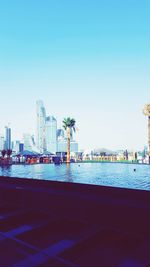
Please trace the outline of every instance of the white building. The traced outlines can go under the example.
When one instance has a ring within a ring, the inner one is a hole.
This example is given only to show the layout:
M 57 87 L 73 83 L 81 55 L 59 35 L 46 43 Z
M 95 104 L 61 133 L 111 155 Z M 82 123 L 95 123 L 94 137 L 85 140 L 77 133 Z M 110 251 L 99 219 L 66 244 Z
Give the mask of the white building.
M 34 136 L 27 133 L 24 133 L 23 136 L 24 150 L 35 151 L 36 151 L 35 141 L 34 140 Z
M 11 128 L 6 126 L 5 129 L 5 149 L 7 150 L 12 148 L 11 137 Z
M 46 116 L 46 147 L 47 151 L 52 153 L 56 153 L 57 149 L 57 123 L 56 119 L 52 116 L 48 116 L 47 118 Z
M 20 142 L 21 141 L 17 140 L 13 142 L 13 151 L 16 153 L 20 152 L 19 151 L 20 146 Z
M 3 150 L 5 145 L 5 141 L 4 136 L 0 136 L 0 150 Z
M 58 140 L 57 147 L 57 152 L 62 152 L 60 153 L 64 152 L 67 152 L 67 140 L 65 139 L 63 140 Z M 71 141 L 70 144 L 70 152 L 78 152 L 78 143 L 74 141 Z
M 36 142 L 37 150 L 38 148 L 39 152 L 44 153 L 42 152 L 46 151 L 46 138 L 45 134 L 46 135 L 45 131 L 46 129 L 45 130 L 46 118 L 46 113 L 44 105 L 42 101 L 40 100 L 38 101 L 37 101 L 36 105 L 37 111 L 36 109 L 37 119 L 37 127 Z
M 52 116 L 46 116 L 46 111 L 44 106 L 43 101 L 40 100 L 36 102 L 37 110 L 37 125 L 36 144 L 37 149 L 40 153 L 49 152 L 53 153 L 60 152 L 66 152 L 67 150 L 67 143 L 66 132 L 63 131 L 65 130 L 59 129 L 57 131 L 57 120 Z M 78 152 L 78 143 L 73 140 L 73 133 L 71 130 L 71 152 Z M 25 143 L 25 150 L 27 146 L 25 141 Z M 29 146 L 27 150 L 31 150 L 29 148 Z
M 60 141 L 64 140 L 65 136 L 64 130 L 62 129 L 58 129 L 57 132 L 57 140 Z

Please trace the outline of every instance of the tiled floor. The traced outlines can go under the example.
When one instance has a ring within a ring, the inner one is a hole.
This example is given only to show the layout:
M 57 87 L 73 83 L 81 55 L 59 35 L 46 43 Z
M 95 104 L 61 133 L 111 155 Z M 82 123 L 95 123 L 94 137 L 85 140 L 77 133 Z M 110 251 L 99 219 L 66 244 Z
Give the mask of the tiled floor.
M 94 192 L 86 192 L 80 188 L 80 194 L 78 190 L 76 195 L 75 190 L 72 195 L 70 190 L 65 192 L 63 188 L 53 189 L 53 194 L 48 191 L 46 187 L 38 187 L 38 192 L 41 188 L 40 197 L 36 189 L 36 185 L 27 186 L 23 184 L 23 190 L 19 193 L 15 186 L 6 182 L 4 183 L 0 181 L 0 255 L 0 266 L 5 267 L 32 267 L 36 266 L 51 267 L 111 267 L 150 267 L 150 227 L 149 214 L 150 208 L 146 199 L 146 205 L 140 201 L 141 208 L 138 210 L 138 198 L 136 195 L 136 209 L 132 203 L 121 207 L 119 202 L 118 208 L 114 197 L 104 204 L 104 199 L 97 192 L 93 197 L 93 201 L 89 203 L 89 198 Z M 129 216 L 126 223 L 124 217 Z M 128 209 L 133 211 L 128 213 Z M 52 186 L 50 182 L 49 188 Z M 137 221 L 138 215 L 140 219 Z M 81 198 L 78 197 L 81 193 Z M 128 222 L 132 220 L 131 224 Z M 149 196 L 145 198 L 149 199 Z

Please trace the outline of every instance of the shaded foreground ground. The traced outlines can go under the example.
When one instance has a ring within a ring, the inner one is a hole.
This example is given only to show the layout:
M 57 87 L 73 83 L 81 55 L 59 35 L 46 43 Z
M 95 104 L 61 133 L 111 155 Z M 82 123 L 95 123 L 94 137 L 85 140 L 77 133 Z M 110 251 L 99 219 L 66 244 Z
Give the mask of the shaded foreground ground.
M 150 267 L 150 191 L 133 190 L 87 185 L 46 181 L 0 177 L 0 266 L 27 267 L 41 266 L 46 267 L 77 267 L 81 266 L 92 267 L 138 267 L 143 266 Z

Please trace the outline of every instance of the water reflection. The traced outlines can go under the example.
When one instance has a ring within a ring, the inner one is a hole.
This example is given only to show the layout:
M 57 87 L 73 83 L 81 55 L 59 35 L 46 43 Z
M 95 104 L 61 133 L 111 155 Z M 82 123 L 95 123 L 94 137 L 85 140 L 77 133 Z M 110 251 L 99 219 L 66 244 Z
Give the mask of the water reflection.
M 0 169 L 0 176 L 10 176 L 24 178 L 31 178 L 47 180 L 60 181 L 80 183 L 101 185 L 128 188 L 135 188 L 147 190 L 150 190 L 150 165 L 119 164 L 115 164 L 107 163 L 109 164 L 97 163 L 88 163 L 76 164 L 64 164 L 60 165 L 50 164 L 28 165 L 23 165 L 1 166 Z M 134 168 L 136 168 L 136 172 L 133 172 Z
M 3 176 L 11 176 L 12 166 L 10 165 L 2 165 L 4 166 L 0 166 L 0 175 Z
M 70 164 L 66 164 L 66 181 L 69 182 L 73 182 L 73 175 L 72 171 L 71 166 Z

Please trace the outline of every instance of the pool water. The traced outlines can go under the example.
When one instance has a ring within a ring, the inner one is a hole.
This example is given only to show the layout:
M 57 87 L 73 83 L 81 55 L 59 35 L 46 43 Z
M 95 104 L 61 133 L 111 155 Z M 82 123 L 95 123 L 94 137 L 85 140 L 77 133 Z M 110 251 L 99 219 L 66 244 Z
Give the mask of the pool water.
M 75 163 L 68 165 L 64 164 L 60 165 L 48 164 L 26 165 L 14 165 L 7 167 L 0 167 L 0 176 L 7 176 L 25 178 L 32 178 L 44 180 L 48 180 L 69 182 L 73 182 L 78 183 L 99 185 L 108 186 L 139 189 L 146 190 L 150 190 L 150 165 L 131 164 L 115 163 L 83 163 L 79 164 Z

